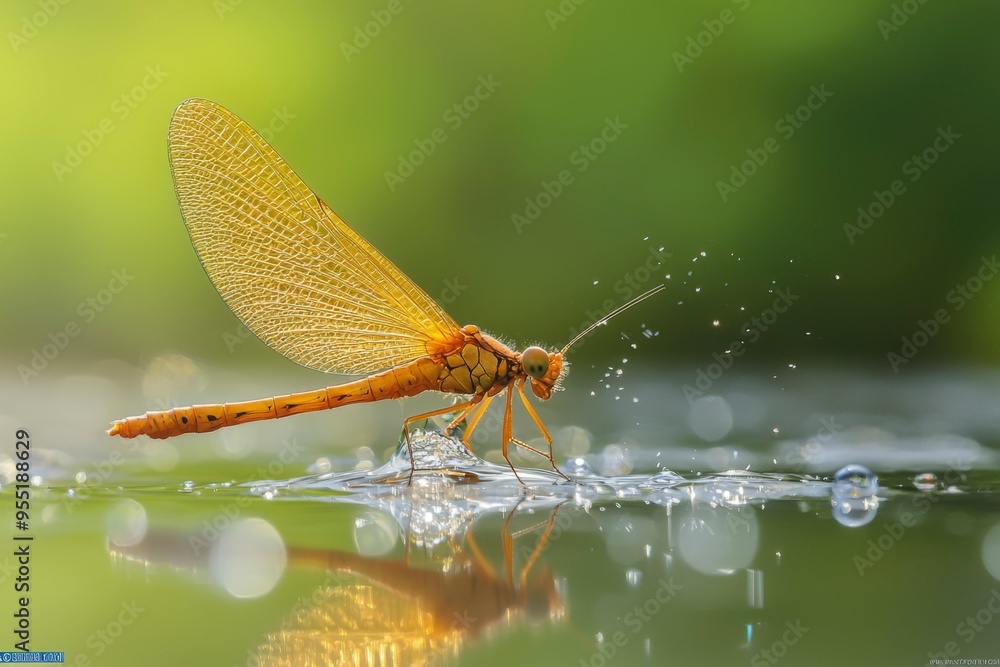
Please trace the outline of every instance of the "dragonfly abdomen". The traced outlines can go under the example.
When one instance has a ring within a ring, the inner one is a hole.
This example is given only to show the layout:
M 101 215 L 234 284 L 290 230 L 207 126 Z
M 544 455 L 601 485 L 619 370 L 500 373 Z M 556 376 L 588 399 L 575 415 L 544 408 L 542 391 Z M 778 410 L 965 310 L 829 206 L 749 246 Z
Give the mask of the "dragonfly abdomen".
M 412 363 L 390 369 L 366 378 L 322 389 L 239 402 L 181 407 L 163 411 L 151 411 L 139 416 L 126 418 L 113 423 L 108 434 L 131 438 L 144 434 L 156 440 L 189 433 L 206 433 L 228 426 L 279 418 L 291 415 L 335 408 L 343 405 L 412 396 L 429 389 L 437 389 L 441 368 L 429 359 L 420 359 Z

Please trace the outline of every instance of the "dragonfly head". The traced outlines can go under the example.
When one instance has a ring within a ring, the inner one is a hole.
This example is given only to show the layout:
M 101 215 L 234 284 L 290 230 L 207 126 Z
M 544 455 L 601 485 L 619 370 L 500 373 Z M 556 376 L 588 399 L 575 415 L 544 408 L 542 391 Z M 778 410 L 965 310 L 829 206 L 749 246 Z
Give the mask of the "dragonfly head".
M 520 360 L 523 372 L 528 376 L 533 393 L 539 398 L 545 400 L 549 398 L 552 392 L 561 389 L 560 380 L 568 370 L 568 364 L 564 365 L 562 352 L 547 352 L 542 347 L 533 346 L 525 349 L 520 355 Z
M 548 352 L 541 347 L 533 346 L 527 348 L 517 356 L 523 372 L 529 379 L 532 391 L 539 399 L 547 400 L 553 391 L 561 390 L 561 378 L 568 373 L 569 363 L 564 361 L 564 356 L 574 344 L 598 327 L 606 325 L 608 321 L 636 304 L 665 289 L 665 285 L 660 284 L 609 312 L 604 318 L 593 323 L 575 336 L 571 341 L 558 352 Z

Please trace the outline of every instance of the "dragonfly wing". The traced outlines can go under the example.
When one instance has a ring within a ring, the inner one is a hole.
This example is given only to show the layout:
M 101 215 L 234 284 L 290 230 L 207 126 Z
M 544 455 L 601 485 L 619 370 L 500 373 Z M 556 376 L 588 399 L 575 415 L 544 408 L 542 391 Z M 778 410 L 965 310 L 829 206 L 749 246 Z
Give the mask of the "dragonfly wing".
M 322 202 L 253 128 L 221 106 L 207 100 L 191 99 L 178 106 L 170 123 L 169 156 L 178 201 L 191 239 L 208 276 L 232 311 L 265 343 L 301 365 L 326 372 L 364 374 L 412 361 L 456 340 L 459 326 L 423 291 Z

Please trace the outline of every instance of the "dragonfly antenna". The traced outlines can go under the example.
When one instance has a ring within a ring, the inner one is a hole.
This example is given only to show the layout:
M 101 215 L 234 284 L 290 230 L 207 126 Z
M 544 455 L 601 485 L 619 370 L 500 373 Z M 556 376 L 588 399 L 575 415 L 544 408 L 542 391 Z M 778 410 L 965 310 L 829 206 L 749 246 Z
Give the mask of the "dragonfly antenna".
M 605 325 L 613 318 L 631 307 L 648 298 L 656 294 L 666 288 L 665 284 L 661 284 L 653 288 L 636 297 L 624 304 L 614 309 L 601 319 L 593 323 L 578 334 L 561 350 L 560 354 L 564 354 L 568 351 L 570 347 L 598 327 Z

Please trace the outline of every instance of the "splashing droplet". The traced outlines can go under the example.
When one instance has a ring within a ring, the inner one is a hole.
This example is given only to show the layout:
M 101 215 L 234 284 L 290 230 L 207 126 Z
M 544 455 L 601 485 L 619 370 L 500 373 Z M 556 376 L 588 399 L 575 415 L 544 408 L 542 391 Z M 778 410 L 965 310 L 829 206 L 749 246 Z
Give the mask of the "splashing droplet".
M 858 527 L 868 524 L 874 519 L 878 509 L 878 478 L 866 467 L 854 463 L 842 468 L 835 473 L 831 502 L 834 518 L 841 524 L 848 527 Z
M 583 457 L 576 457 L 572 459 L 571 458 L 564 468 L 569 475 L 576 476 L 593 476 L 595 473 L 593 468 Z
M 926 491 L 935 489 L 937 485 L 937 476 L 933 473 L 928 472 L 916 475 L 913 481 L 913 486 L 919 490 Z
M 684 481 L 684 478 L 675 472 L 668 470 L 663 470 L 653 475 L 652 475 L 649 481 L 652 484 L 671 485 L 679 483 Z
M 834 492 L 856 497 L 876 495 L 878 491 L 878 478 L 867 467 L 856 464 L 850 464 L 837 471 L 834 478 Z

